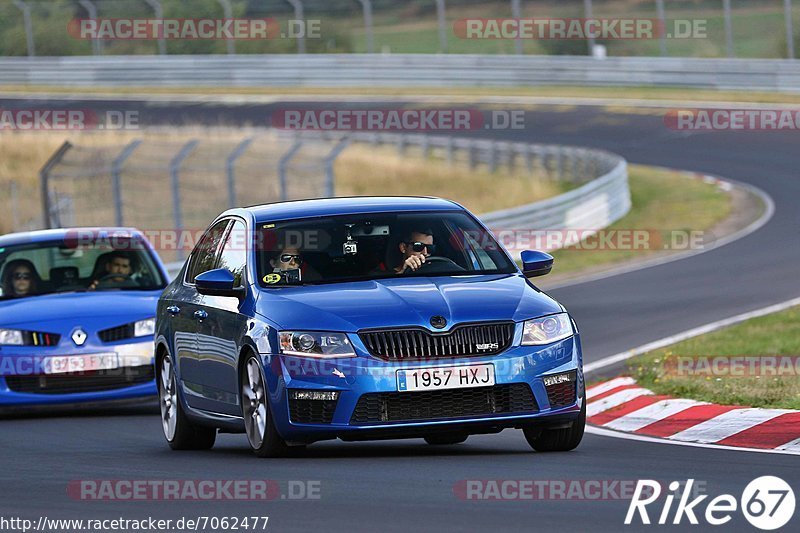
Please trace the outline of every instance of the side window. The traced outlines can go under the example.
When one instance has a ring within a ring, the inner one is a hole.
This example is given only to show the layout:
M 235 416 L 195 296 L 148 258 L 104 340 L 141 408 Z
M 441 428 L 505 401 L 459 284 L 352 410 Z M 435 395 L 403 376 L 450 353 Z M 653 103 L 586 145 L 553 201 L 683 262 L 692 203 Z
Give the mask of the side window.
M 235 281 L 233 286 L 237 287 L 243 284 L 242 280 L 244 275 L 247 257 L 247 237 L 245 224 L 237 219 L 233 224 L 224 245 L 220 258 L 218 268 L 226 268 L 234 274 Z
M 192 252 L 187 270 L 186 279 L 186 283 L 194 283 L 195 277 L 200 274 L 214 268 L 215 259 L 219 244 L 223 237 L 230 220 L 226 219 L 218 222 L 203 234 Z

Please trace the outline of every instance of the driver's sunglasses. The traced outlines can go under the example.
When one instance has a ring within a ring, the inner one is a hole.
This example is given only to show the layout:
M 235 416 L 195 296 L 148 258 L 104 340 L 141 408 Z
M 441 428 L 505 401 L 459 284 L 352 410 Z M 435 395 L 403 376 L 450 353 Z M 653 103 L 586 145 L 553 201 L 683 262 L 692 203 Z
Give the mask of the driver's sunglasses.
M 428 244 L 417 241 L 413 242 L 404 242 L 416 253 L 422 253 L 425 248 L 427 248 L 430 254 L 434 254 L 436 250 L 436 245 L 432 244 Z
M 12 275 L 12 279 L 17 280 L 30 280 L 32 276 L 31 275 L 30 273 L 15 273 Z
M 303 260 L 301 255 L 287 254 L 281 254 L 280 259 L 280 261 L 284 263 L 288 263 L 292 261 L 294 259 L 296 264 L 302 264 Z

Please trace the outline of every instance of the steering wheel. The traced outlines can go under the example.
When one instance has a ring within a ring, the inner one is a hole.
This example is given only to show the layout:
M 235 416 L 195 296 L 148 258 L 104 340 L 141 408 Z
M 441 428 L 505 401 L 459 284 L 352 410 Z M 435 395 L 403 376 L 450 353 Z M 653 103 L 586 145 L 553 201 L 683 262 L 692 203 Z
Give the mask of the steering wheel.
M 111 273 L 103 276 L 97 280 L 96 287 L 108 287 L 112 286 L 129 287 L 137 285 L 130 275 L 118 273 Z
M 449 258 L 441 256 L 427 256 L 424 263 L 417 269 L 417 271 L 428 270 L 431 268 L 442 271 L 450 269 L 442 267 L 451 267 L 456 270 L 464 270 L 462 267 Z M 417 272 L 408 267 L 404 272 L 404 274 L 408 274 L 410 272 Z

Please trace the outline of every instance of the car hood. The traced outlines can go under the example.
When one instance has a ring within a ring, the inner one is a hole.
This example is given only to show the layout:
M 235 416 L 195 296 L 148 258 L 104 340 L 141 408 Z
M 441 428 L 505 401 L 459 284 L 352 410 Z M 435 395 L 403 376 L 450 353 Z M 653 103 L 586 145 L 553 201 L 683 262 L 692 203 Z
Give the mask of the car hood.
M 430 318 L 438 314 L 448 320 L 446 330 L 457 323 L 502 320 L 519 321 L 561 311 L 561 307 L 555 300 L 531 287 L 522 275 L 509 275 L 450 276 L 396 278 L 336 284 L 261 290 L 257 306 L 260 314 L 274 322 L 280 328 L 355 332 L 362 329 L 398 326 L 420 326 L 431 329 Z
M 0 326 L 19 326 L 24 324 L 39 325 L 47 322 L 78 319 L 100 318 L 114 320 L 121 317 L 130 318 L 131 321 L 155 315 L 157 302 L 161 291 L 106 291 L 102 292 L 81 292 L 63 293 L 0 301 Z

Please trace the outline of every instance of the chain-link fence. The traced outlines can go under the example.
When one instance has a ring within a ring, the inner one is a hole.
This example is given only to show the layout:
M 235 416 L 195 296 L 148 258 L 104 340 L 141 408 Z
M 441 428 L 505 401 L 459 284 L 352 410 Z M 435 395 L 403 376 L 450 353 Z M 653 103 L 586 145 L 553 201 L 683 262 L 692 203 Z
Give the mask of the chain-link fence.
M 591 55 L 596 43 L 605 46 L 611 56 L 731 57 L 764 58 L 795 57 L 800 13 L 791 0 L 702 0 L 680 1 L 654 0 L 421 0 L 402 2 L 391 0 L 207 0 L 191 2 L 180 0 L 15 0 L 0 3 L 0 55 L 28 55 L 32 56 L 149 54 L 364 53 L 556 54 Z M 67 31 L 76 20 L 87 19 L 185 19 L 269 18 L 281 27 L 275 38 L 245 39 L 150 38 L 146 39 L 106 38 L 78 38 Z M 536 38 L 465 38 L 455 30 L 461 20 L 512 19 L 622 19 L 658 21 L 665 29 L 657 37 L 605 39 L 602 33 L 558 39 Z M 675 21 L 697 21 L 702 23 L 702 38 L 681 38 Z

